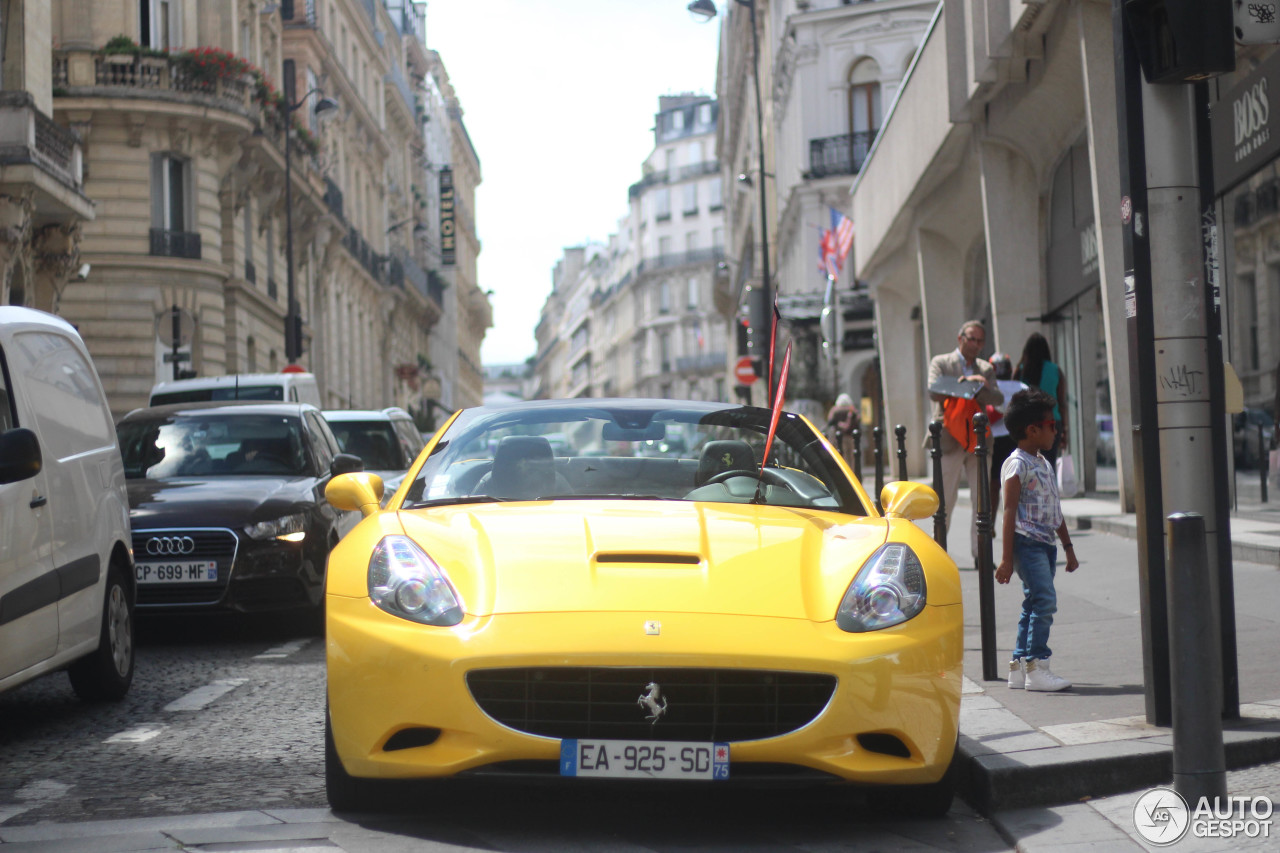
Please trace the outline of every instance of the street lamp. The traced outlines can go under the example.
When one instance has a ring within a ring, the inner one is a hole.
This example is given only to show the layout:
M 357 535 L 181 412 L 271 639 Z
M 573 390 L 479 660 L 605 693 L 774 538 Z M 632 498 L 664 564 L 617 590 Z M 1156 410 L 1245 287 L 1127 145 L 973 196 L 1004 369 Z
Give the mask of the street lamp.
M 751 349 L 759 348 L 756 357 L 766 360 L 769 347 L 762 343 L 772 336 L 772 314 L 774 301 L 770 273 L 768 241 L 767 191 L 764 178 L 769 174 L 765 167 L 764 128 L 759 63 L 759 46 L 755 0 L 735 0 L 739 5 L 747 7 L 749 11 L 753 50 L 754 90 L 757 112 L 756 119 L 760 185 L 760 201 L 762 280 L 760 287 L 752 290 L 749 297 L 748 310 L 752 330 Z M 698 22 L 708 22 L 718 14 L 714 0 L 694 0 L 686 8 Z M 752 184 L 750 176 L 744 173 L 737 178 L 746 188 Z M 767 387 L 772 388 L 773 380 L 770 375 Z M 766 370 L 773 369 L 765 362 Z
M 283 101 L 280 108 L 284 123 L 285 173 L 286 257 L 286 297 L 287 301 L 285 333 L 285 351 L 288 364 L 295 364 L 300 356 L 302 339 L 301 330 L 302 322 L 296 296 L 293 257 L 291 154 L 291 115 L 306 103 L 308 97 L 320 90 L 314 87 L 293 104 Z M 317 102 L 313 111 L 316 116 L 336 111 L 339 105 L 334 99 L 322 96 Z

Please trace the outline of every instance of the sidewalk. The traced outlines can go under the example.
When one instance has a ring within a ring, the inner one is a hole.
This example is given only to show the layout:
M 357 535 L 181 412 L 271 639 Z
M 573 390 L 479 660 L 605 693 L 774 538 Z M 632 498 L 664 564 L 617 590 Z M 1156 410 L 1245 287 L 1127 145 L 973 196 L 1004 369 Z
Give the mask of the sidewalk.
M 1010 690 L 1002 681 L 984 682 L 977 571 L 961 571 L 966 605 L 965 683 L 961 715 L 962 792 L 966 800 L 991 818 L 1003 836 L 1020 851 L 1057 850 L 1084 844 L 1110 850 L 1158 849 L 1140 842 L 1132 812 L 1139 797 L 1153 787 L 1172 785 L 1172 731 L 1147 724 L 1141 644 L 1140 594 L 1137 582 L 1137 518 L 1120 512 L 1116 493 L 1101 493 L 1062 502 L 1082 566 L 1076 575 L 1058 574 L 1059 614 L 1054 626 L 1055 670 L 1074 681 L 1073 689 L 1059 695 Z M 1280 501 L 1261 503 L 1256 475 L 1247 482 L 1242 471 L 1237 506 L 1230 519 L 1236 603 L 1241 718 L 1223 725 L 1229 794 L 1280 798 L 1280 672 L 1273 654 L 1280 636 L 1280 614 Z M 1021 602 L 1019 589 L 996 587 L 997 673 L 1003 679 Z M 1180 851 L 1280 848 L 1280 815 L 1272 820 L 1271 839 L 1185 839 L 1174 847 Z M 971 512 L 967 493 L 962 489 L 948 542 L 963 570 L 973 566 L 966 553 Z

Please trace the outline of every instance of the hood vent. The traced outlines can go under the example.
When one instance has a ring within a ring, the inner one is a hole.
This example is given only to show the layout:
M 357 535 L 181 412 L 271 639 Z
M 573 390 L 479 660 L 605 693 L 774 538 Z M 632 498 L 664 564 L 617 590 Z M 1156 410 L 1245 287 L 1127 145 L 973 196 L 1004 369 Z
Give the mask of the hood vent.
M 702 561 L 698 554 L 646 553 L 620 552 L 616 553 L 600 553 L 595 556 L 596 563 L 618 563 L 635 564 L 639 563 L 693 565 L 697 565 Z

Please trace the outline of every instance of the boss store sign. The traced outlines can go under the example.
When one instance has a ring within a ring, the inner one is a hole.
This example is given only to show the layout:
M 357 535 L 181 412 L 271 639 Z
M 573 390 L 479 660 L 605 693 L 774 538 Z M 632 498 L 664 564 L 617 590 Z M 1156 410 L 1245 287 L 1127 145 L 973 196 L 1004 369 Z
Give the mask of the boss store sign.
M 1276 126 L 1277 115 L 1272 100 L 1280 96 L 1280 51 L 1276 51 L 1244 80 L 1228 91 L 1213 105 L 1211 116 L 1212 150 L 1215 191 L 1222 195 L 1280 154 L 1280 126 Z

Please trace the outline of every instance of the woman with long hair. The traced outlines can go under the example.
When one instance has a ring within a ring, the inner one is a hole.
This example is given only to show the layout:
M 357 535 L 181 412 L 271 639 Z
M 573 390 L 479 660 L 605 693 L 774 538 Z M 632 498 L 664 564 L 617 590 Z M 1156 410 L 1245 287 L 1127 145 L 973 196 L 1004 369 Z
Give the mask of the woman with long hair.
M 1051 463 L 1055 462 L 1061 448 L 1066 446 L 1068 425 L 1065 418 L 1066 406 L 1065 381 L 1059 366 L 1052 361 L 1048 341 L 1040 332 L 1033 332 L 1026 341 L 1014 378 L 1032 387 L 1038 388 L 1053 397 L 1057 401 L 1052 413 L 1057 427 L 1057 438 L 1052 449 L 1043 454 Z

